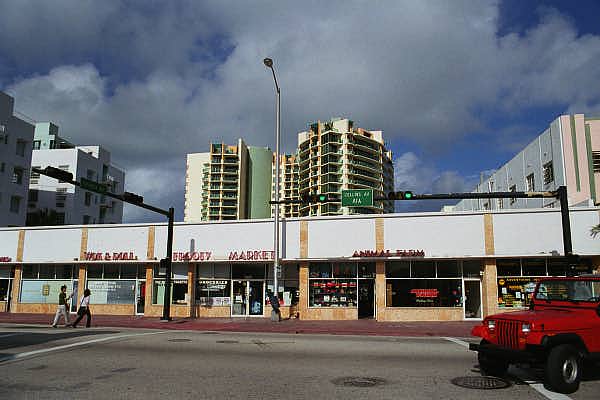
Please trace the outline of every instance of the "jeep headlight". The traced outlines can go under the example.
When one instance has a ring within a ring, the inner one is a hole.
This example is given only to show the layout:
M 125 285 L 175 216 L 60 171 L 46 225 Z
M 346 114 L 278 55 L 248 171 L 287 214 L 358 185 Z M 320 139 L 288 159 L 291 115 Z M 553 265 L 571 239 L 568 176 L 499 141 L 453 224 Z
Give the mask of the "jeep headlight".
M 523 323 L 521 326 L 521 331 L 526 334 L 530 332 L 531 330 L 531 324 L 529 323 Z
M 496 325 L 496 321 L 494 320 L 488 320 L 487 322 L 487 326 L 488 330 L 492 331 L 495 330 Z

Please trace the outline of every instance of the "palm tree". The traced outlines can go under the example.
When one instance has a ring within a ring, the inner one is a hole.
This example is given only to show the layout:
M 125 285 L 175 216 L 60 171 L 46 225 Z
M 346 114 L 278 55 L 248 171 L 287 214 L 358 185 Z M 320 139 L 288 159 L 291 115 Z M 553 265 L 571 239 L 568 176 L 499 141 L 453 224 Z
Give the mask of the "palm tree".
M 591 228 L 590 233 L 591 231 L 591 236 L 595 238 L 596 236 L 600 234 L 600 224 L 597 225 Z

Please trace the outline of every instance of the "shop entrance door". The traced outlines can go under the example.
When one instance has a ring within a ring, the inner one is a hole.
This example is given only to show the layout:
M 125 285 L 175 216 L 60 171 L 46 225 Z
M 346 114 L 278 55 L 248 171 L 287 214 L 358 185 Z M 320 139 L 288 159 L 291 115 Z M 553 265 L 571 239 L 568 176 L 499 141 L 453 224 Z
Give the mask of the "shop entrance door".
M 231 316 L 263 316 L 264 298 L 264 281 L 234 280 L 232 287 L 232 298 L 233 296 Z
M 464 319 L 481 319 L 482 317 L 481 284 L 480 280 L 464 280 L 464 299 L 463 303 L 464 311 Z
M 136 283 L 136 315 L 142 315 L 144 314 L 145 304 L 146 286 L 145 288 L 146 282 L 145 280 L 138 280 Z
M 359 279 L 358 286 L 358 318 L 372 318 L 374 315 L 374 307 L 375 303 L 374 298 L 374 279 Z

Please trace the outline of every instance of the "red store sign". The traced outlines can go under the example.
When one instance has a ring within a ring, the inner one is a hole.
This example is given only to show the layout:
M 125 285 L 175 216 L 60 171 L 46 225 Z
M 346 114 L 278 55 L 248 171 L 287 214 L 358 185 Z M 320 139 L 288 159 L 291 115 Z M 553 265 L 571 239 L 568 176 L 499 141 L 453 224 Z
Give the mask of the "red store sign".
M 410 293 L 415 295 L 418 298 L 437 298 L 439 294 L 438 289 L 411 289 Z
M 173 261 L 206 261 L 210 260 L 212 256 L 212 252 L 204 251 L 199 252 L 173 252 Z
M 85 261 L 134 261 L 139 259 L 134 253 L 135 252 L 128 252 L 85 252 Z
M 229 260 L 233 261 L 244 260 L 274 260 L 274 251 L 266 250 L 248 250 L 246 251 L 239 251 L 241 252 L 234 251 L 230 252 L 229 256 Z
M 10 257 L 0 257 L 0 262 L 11 262 L 12 260 L 12 258 Z
M 398 249 L 396 250 L 383 250 L 379 251 L 373 250 L 357 250 L 354 252 L 352 257 L 424 257 L 425 255 L 424 250 L 417 250 L 413 249 L 405 250 Z

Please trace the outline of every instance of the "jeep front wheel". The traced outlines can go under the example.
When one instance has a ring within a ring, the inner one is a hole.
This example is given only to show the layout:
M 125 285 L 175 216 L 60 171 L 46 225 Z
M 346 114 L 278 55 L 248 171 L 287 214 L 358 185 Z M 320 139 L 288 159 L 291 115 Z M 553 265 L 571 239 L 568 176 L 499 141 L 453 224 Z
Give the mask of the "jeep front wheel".
M 478 354 L 478 359 L 480 370 L 484 375 L 494 376 L 501 377 L 505 375 L 510 364 L 506 361 L 483 354 L 480 351 Z
M 546 384 L 553 390 L 564 394 L 572 393 L 578 390 L 580 383 L 582 372 L 582 367 L 581 358 L 577 349 L 571 345 L 560 345 L 555 347 L 551 350 L 546 363 L 545 372 Z

